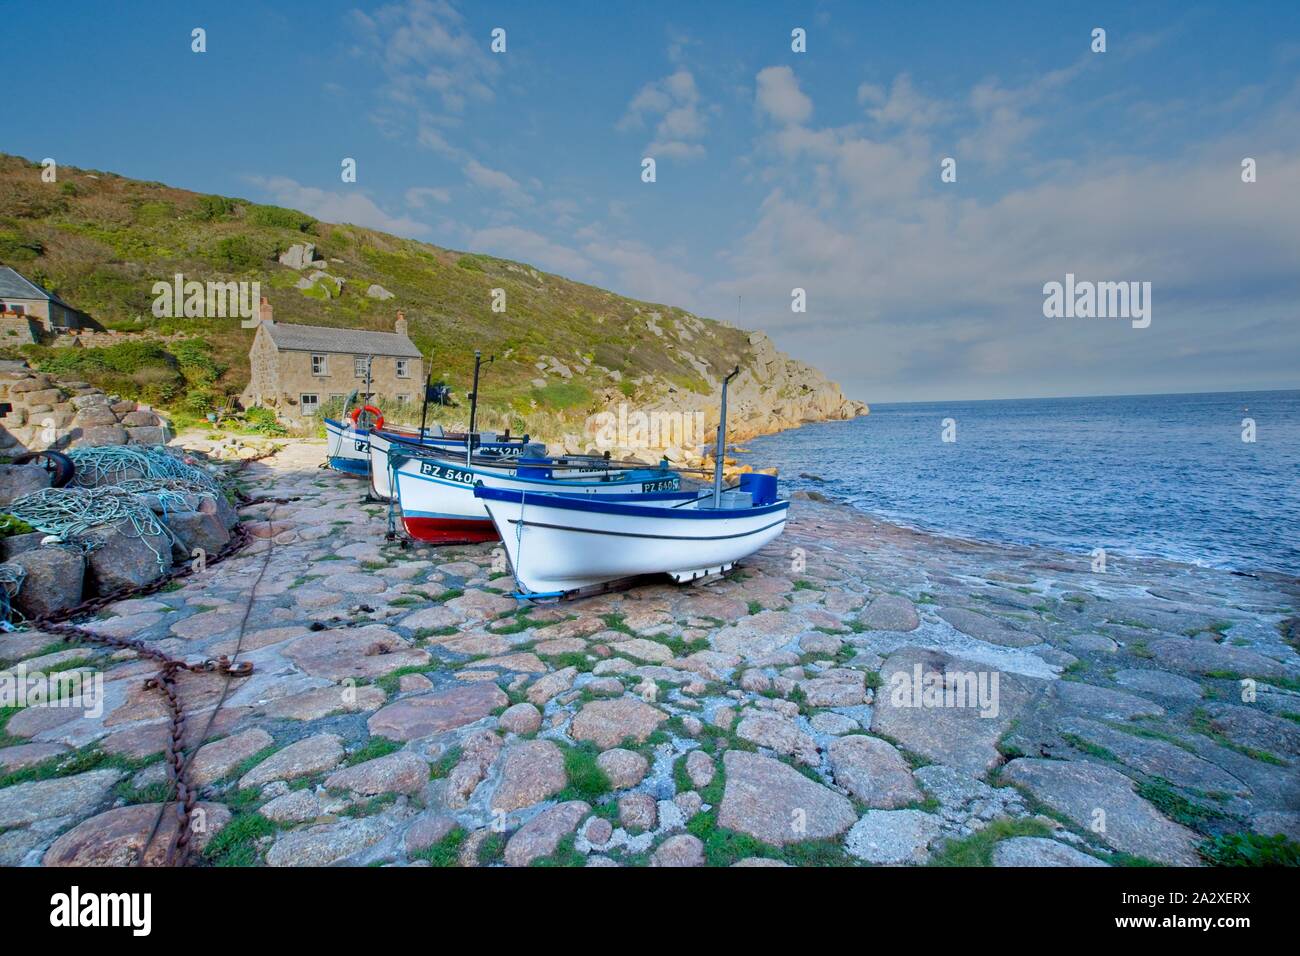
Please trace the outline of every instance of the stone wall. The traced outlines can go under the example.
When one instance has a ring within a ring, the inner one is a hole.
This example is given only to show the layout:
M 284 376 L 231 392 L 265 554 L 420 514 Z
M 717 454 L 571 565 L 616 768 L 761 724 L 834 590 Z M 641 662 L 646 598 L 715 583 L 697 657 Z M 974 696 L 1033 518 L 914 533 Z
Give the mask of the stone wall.
M 49 374 L 35 371 L 19 363 L 7 363 L 9 367 L 0 369 L 0 402 L 11 406 L 0 419 L 0 455 L 16 456 L 24 452 L 85 446 L 164 443 L 171 436 L 166 423 L 152 411 L 132 401 L 108 395 L 84 382 L 59 380 Z
M 40 340 L 41 324 L 37 318 L 12 312 L 0 313 L 0 347 L 14 347 L 22 345 L 34 344 Z

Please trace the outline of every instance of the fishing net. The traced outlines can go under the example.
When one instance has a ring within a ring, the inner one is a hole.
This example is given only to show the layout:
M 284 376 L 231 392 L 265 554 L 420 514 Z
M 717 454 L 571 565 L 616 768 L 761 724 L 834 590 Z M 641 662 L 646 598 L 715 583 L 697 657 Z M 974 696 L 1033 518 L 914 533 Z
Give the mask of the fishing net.
M 20 497 L 9 504 L 7 511 L 38 530 L 57 536 L 65 543 L 88 553 L 103 544 L 87 534 L 92 528 L 111 524 L 120 533 L 139 538 L 153 551 L 161 571 L 167 571 L 171 565 L 171 545 L 175 537 L 154 512 L 144 495 L 150 494 L 176 505 L 184 501 L 183 495 L 172 487 L 146 488 L 145 484 L 155 484 L 146 478 L 127 481 L 133 488 L 109 485 L 91 488 L 70 487 L 59 489 L 48 488 Z M 159 539 L 166 544 L 161 548 L 154 545 Z
M 5 563 L 0 565 L 0 630 L 8 631 L 13 629 L 11 622 L 14 611 L 11 601 L 21 588 L 26 572 L 22 566 L 14 564 Z
M 124 481 L 135 479 L 155 479 L 178 480 L 192 483 L 214 492 L 218 489 L 218 480 L 202 468 L 188 463 L 162 446 L 97 446 L 72 449 L 66 453 L 76 466 L 76 473 L 71 484 L 82 487 L 90 487 L 106 485 L 122 485 Z

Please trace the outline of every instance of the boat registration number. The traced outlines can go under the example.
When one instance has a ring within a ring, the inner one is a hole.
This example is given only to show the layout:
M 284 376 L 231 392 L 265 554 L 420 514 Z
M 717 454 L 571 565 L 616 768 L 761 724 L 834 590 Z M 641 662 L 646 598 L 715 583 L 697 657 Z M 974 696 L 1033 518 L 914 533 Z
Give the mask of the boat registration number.
M 451 468 L 429 462 L 422 462 L 420 468 L 421 474 L 445 480 L 473 485 L 474 481 L 473 473 L 455 468 Z
M 356 452 L 368 452 L 368 442 L 363 440 L 354 440 L 354 448 Z
M 642 483 L 642 492 L 677 491 L 680 486 L 680 482 L 678 478 L 670 478 Z

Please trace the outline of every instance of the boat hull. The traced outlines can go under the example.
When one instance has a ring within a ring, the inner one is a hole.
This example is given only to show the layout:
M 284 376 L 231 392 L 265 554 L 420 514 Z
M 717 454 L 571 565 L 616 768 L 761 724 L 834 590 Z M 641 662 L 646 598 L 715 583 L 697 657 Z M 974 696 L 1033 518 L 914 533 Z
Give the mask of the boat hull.
M 576 499 L 568 495 L 525 495 L 492 489 L 480 489 L 479 495 L 500 535 L 523 595 L 555 596 L 623 579 L 665 573 L 682 582 L 725 570 L 781 535 L 788 515 L 788 500 L 751 508 L 721 509 L 666 507 L 674 502 L 645 503 Z
M 479 520 L 445 517 L 421 516 L 409 517 L 403 514 L 402 523 L 405 531 L 412 538 L 419 541 L 438 544 L 454 544 L 477 543 L 496 540 L 498 535 L 491 520 Z
M 393 495 L 392 477 L 389 465 L 389 452 L 396 438 L 411 442 L 415 441 L 414 435 L 391 434 L 385 431 L 372 431 L 368 437 L 368 466 L 371 494 L 382 500 L 389 500 Z M 476 446 L 476 454 L 491 457 L 498 457 L 504 462 L 520 457 L 526 452 L 544 451 L 544 446 L 519 442 L 491 442 Z M 435 452 L 450 457 L 464 450 L 464 441 L 435 437 L 427 437 L 419 445 L 431 452 Z
M 555 479 L 527 478 L 496 469 L 478 469 L 439 460 L 404 458 L 391 469 L 404 527 L 415 540 L 440 543 L 492 540 L 497 536 L 486 509 L 474 492 L 475 483 L 481 483 L 488 487 L 536 492 L 550 490 L 585 496 L 628 496 L 673 491 L 680 487 L 680 477 L 663 469 L 605 470 L 597 478 L 565 473 L 566 477 Z M 446 533 L 450 530 L 463 529 L 467 537 L 449 538 Z

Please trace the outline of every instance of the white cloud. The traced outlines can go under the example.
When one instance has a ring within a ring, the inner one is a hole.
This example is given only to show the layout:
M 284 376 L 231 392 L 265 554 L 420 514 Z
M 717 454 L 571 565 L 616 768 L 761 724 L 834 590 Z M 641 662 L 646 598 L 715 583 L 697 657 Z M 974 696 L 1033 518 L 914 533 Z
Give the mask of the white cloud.
M 864 84 L 859 87 L 858 94 L 859 101 L 867 106 L 867 114 L 878 123 L 885 125 L 909 126 L 920 129 L 933 126 L 945 119 L 949 111 L 944 102 L 926 97 L 915 89 L 909 74 L 903 73 L 896 76 L 890 89 L 886 92 L 882 87 Z
M 702 157 L 706 151 L 700 141 L 707 132 L 706 108 L 701 99 L 693 74 L 685 68 L 680 68 L 668 76 L 643 86 L 630 102 L 624 114 L 616 124 L 616 129 L 624 131 L 644 128 L 648 122 L 655 122 L 654 137 L 646 149 L 647 155 L 687 160 Z
M 481 188 L 499 193 L 509 201 L 516 204 L 529 204 L 531 199 L 521 184 L 507 173 L 487 167 L 476 160 L 470 159 L 463 168 L 463 172 L 470 181 Z
M 448 189 L 441 187 L 413 187 L 406 190 L 404 197 L 408 206 L 423 209 L 431 201 L 444 204 L 451 201 L 451 194 Z
M 428 225 L 412 218 L 390 215 L 363 193 L 356 189 L 334 192 L 303 185 L 288 177 L 273 177 L 251 176 L 246 180 L 261 189 L 273 199 L 276 204 L 302 211 L 324 221 L 334 223 L 349 223 L 409 237 L 422 237 L 430 232 Z
M 811 99 L 803 93 L 791 68 L 787 66 L 773 66 L 762 69 L 756 76 L 756 104 L 759 110 L 779 123 L 790 124 L 802 124 L 812 117 L 813 105 Z
M 430 96 L 449 114 L 462 114 L 471 100 L 486 101 L 493 99 L 492 84 L 501 69 L 498 61 L 489 53 L 483 40 L 468 33 L 462 16 L 447 0 L 404 0 L 380 7 L 372 13 L 354 10 L 352 16 L 361 39 L 359 54 L 379 61 L 388 79 L 385 95 L 400 105 L 425 108 Z
M 692 300 L 703 283 L 700 277 L 662 257 L 658 251 L 639 241 L 615 238 L 605 235 L 600 228 L 587 229 L 589 240 L 582 248 L 589 258 L 607 267 L 609 286 L 623 294 L 652 302 L 676 305 Z

